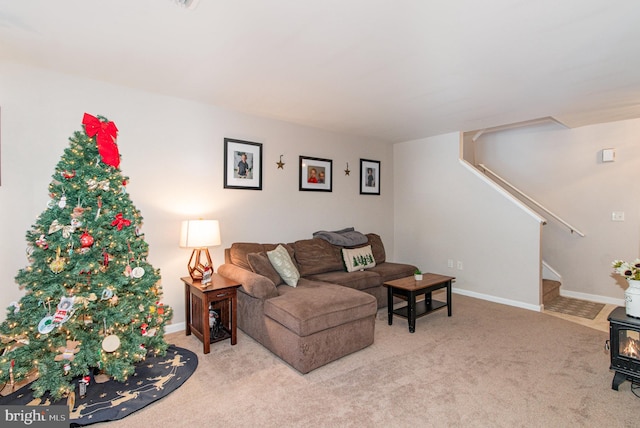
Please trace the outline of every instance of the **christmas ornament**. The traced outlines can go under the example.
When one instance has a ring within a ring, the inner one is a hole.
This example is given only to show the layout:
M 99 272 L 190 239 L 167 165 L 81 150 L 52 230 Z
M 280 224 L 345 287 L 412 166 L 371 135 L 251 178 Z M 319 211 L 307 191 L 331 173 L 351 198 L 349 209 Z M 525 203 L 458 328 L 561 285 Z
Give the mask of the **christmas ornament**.
M 71 217 L 75 219 L 80 218 L 83 214 L 85 210 L 86 209 L 82 207 L 78 205 L 79 206 L 74 207 L 72 211 Z
M 348 161 L 346 164 L 346 169 L 344 170 L 345 174 L 345 176 L 349 176 L 350 174 L 349 166 L 348 165 Z
M 3 350 L 3 355 L 4 355 L 13 350 L 25 345 L 29 345 L 30 341 L 26 337 L 26 336 L 22 334 L 15 336 L 8 336 L 0 334 L 0 340 L 2 344 L 6 345 Z
M 109 263 L 113 258 L 111 255 L 106 252 L 106 250 L 103 250 L 103 264 L 100 268 L 101 273 L 102 272 L 106 272 L 109 265 Z
M 70 179 L 76 176 L 76 172 L 77 171 L 73 170 L 70 172 L 67 170 L 63 171 L 62 170 L 61 175 L 66 179 Z
M 282 156 L 284 155 L 280 155 L 280 159 L 277 163 L 277 168 L 279 169 L 283 169 L 283 168 L 285 164 L 286 163 L 282 162 Z
M 65 226 L 59 223 L 57 219 L 54 219 L 49 228 L 48 234 L 52 234 L 58 231 L 62 230 L 62 234 L 64 238 L 70 238 L 71 234 L 75 232 L 75 228 L 73 226 L 69 225 L 70 226 Z
M 76 229 L 81 227 L 83 223 L 77 218 L 72 218 L 70 222 L 70 224 L 72 228 Z
M 97 203 L 98 209 L 96 213 L 95 219 L 96 221 L 99 217 L 101 212 L 102 205 L 102 201 L 101 196 L 98 196 L 98 200 Z
M 131 271 L 131 275 L 132 277 L 138 279 L 145 275 L 145 271 L 142 267 L 138 266 L 137 266 Z
M 53 322 L 56 324 L 62 324 L 66 322 L 73 314 L 74 297 L 65 297 L 63 296 L 60 302 L 57 307 L 56 314 L 55 312 Z
M 94 179 L 89 179 L 88 178 L 87 183 L 89 190 L 93 190 L 100 189 L 106 191 L 110 190 L 110 184 L 108 180 L 104 180 L 98 181 Z
M 61 346 L 56 350 L 61 353 L 54 357 L 54 361 L 61 361 L 65 360 L 72 361 L 74 360 L 76 354 L 80 351 L 79 347 L 80 343 L 79 341 L 75 341 L 67 340 L 66 342 L 66 346 Z
M 79 394 L 82 399 L 86 396 L 87 387 L 89 386 L 90 380 L 90 376 L 83 376 L 79 381 Z
M 55 274 L 62 272 L 64 269 L 65 264 L 64 259 L 60 257 L 60 249 L 58 246 L 56 258 L 51 262 L 49 266 L 52 272 L 57 273 Z
M 65 375 L 69 374 L 70 370 L 71 370 L 71 365 L 69 363 L 65 363 L 63 367 Z M 72 400 L 75 402 L 75 398 Z M 73 396 L 75 397 L 75 395 Z
M 49 247 L 46 239 L 44 234 L 41 234 L 40 236 L 35 242 L 38 247 L 45 250 Z
M 111 226 L 115 226 L 120 232 L 123 228 L 124 227 L 129 226 L 131 225 L 131 221 L 123 217 L 123 213 L 119 213 L 114 217 L 116 218 L 112 221 Z
M 157 313 L 160 315 L 164 314 L 164 304 L 161 302 L 156 302 L 157 308 Z
M 58 207 L 62 209 L 64 209 L 66 206 L 66 196 L 63 195 L 58 203 Z
M 38 325 L 38 332 L 41 334 L 47 334 L 53 330 L 54 328 L 53 318 L 50 314 L 41 320 Z
M 118 148 L 115 142 L 118 130 L 113 122 L 104 122 L 93 116 L 85 113 L 82 122 L 85 127 L 86 134 L 90 137 L 96 136 L 96 139 L 98 150 L 103 162 L 114 167 L 118 168 L 120 160 Z
M 80 237 L 80 242 L 82 247 L 85 248 L 91 247 L 94 243 L 94 239 L 86 230 Z
M 131 276 L 132 270 L 131 266 L 127 264 L 123 272 L 124 276 L 129 277 Z
M 106 336 L 102 342 L 102 347 L 105 352 L 111 353 L 117 350 L 120 346 L 120 340 L 118 336 L 112 334 L 107 336 Z
M 102 292 L 101 300 L 108 300 L 112 298 L 113 296 L 113 292 L 111 289 L 107 288 L 105 288 Z
M 143 323 L 140 327 L 142 336 L 146 336 L 147 335 L 147 331 L 148 325 L 147 323 Z
M 13 311 L 14 314 L 16 314 L 20 312 L 20 305 L 17 301 L 13 301 L 9 303 L 9 308 L 14 308 Z

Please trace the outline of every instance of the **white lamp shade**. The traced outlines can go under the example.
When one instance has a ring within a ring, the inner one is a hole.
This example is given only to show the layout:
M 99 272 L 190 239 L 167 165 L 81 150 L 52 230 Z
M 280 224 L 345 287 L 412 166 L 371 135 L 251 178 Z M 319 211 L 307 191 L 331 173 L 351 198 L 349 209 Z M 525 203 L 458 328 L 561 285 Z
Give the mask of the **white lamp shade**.
M 201 248 L 221 245 L 219 222 L 216 220 L 188 220 L 182 222 L 180 240 L 180 247 L 191 248 Z

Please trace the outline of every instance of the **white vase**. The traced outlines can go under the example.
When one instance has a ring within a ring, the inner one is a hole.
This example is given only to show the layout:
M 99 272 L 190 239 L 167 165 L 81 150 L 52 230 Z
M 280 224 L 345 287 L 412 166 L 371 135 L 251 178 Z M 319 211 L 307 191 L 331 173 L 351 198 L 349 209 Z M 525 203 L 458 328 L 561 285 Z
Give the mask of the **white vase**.
M 416 281 L 421 281 L 423 279 L 423 275 L 421 274 L 414 274 L 414 277 Z M 638 282 L 640 282 L 639 280 Z
M 629 286 L 625 292 L 626 314 L 633 317 L 640 318 L 640 280 L 628 280 Z

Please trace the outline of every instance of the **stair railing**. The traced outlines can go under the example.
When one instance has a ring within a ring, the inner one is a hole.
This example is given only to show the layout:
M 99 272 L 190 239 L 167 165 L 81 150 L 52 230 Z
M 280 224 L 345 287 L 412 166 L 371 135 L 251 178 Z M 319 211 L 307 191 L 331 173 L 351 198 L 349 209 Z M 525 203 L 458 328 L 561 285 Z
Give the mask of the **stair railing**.
M 584 238 L 585 234 L 545 207 L 530 197 L 522 191 L 513 185 L 493 171 L 488 168 L 483 164 L 477 164 L 483 170 L 485 174 L 488 173 L 492 176 L 498 180 L 504 185 L 518 194 L 527 201 L 545 213 L 552 217 L 557 221 L 569 229 L 571 233 L 575 233 L 580 236 Z

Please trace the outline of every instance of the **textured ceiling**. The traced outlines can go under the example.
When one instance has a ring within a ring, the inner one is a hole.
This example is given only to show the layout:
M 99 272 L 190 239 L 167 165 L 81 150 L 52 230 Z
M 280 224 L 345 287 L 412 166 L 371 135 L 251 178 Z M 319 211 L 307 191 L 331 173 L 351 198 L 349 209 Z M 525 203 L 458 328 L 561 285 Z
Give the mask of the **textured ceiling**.
M 455 131 L 471 131 L 550 116 L 570 127 L 640 116 L 640 1 L 632 0 L 331 0 L 200 0 L 195 10 L 182 9 L 169 0 L 0 0 L 0 58 L 250 113 L 344 133 L 369 136 L 395 143 Z

